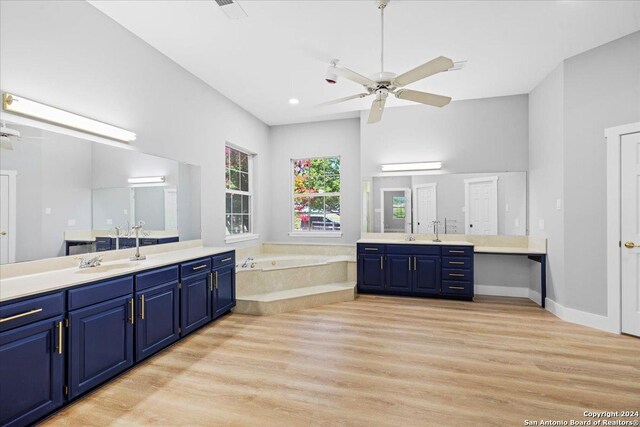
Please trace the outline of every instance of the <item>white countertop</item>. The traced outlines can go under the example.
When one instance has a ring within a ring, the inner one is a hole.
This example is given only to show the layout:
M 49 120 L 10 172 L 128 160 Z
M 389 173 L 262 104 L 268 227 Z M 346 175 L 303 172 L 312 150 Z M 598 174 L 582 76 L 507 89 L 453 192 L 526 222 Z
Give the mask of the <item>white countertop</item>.
M 417 240 L 411 241 L 396 239 L 361 239 L 356 242 L 358 243 L 369 244 L 396 244 L 419 245 L 431 245 L 464 246 L 473 246 L 474 253 L 481 254 L 511 254 L 534 255 L 543 255 L 547 253 L 542 250 L 534 248 L 514 246 L 474 246 L 474 244 L 466 241 L 449 241 L 435 242 L 431 240 Z
M 432 240 L 416 240 L 410 241 L 403 239 L 361 239 L 357 241 L 357 243 L 368 244 L 400 244 L 419 245 L 458 246 L 473 246 L 473 244 L 469 242 L 465 241 L 449 241 L 435 242 Z
M 480 254 L 484 253 L 499 254 L 511 254 L 534 255 L 544 255 L 547 253 L 545 251 L 533 248 L 521 247 L 511 247 L 507 246 L 503 247 L 476 246 L 475 245 L 474 252 Z
M 51 291 L 63 289 L 83 284 L 95 282 L 119 276 L 136 273 L 151 269 L 174 264 L 231 251 L 233 248 L 213 247 L 204 247 L 200 246 L 186 249 L 176 250 L 152 254 L 148 254 L 146 260 L 138 261 L 130 261 L 126 258 L 102 263 L 100 267 L 81 269 L 76 267 L 54 270 L 35 274 L 23 275 L 0 280 L 0 302 Z

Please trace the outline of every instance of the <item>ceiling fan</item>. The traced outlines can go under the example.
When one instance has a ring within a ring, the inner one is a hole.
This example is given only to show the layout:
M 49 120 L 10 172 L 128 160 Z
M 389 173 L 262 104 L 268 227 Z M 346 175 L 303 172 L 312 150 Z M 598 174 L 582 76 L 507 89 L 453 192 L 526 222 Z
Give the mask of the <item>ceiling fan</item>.
M 433 106 L 440 107 L 447 105 L 451 101 L 450 97 L 402 88 L 410 84 L 441 72 L 450 70 L 455 65 L 451 59 L 443 56 L 438 57 L 400 75 L 384 71 L 384 11 L 390 0 L 376 0 L 381 13 L 381 52 L 380 63 L 381 71 L 373 75 L 366 77 L 347 68 L 337 66 L 338 61 L 334 60 L 329 68 L 326 79 L 327 83 L 336 83 L 338 75 L 364 86 L 366 92 L 330 101 L 319 105 L 324 106 L 335 104 L 354 99 L 375 95 L 368 117 L 368 124 L 375 123 L 381 120 L 387 98 L 390 93 L 398 98 Z

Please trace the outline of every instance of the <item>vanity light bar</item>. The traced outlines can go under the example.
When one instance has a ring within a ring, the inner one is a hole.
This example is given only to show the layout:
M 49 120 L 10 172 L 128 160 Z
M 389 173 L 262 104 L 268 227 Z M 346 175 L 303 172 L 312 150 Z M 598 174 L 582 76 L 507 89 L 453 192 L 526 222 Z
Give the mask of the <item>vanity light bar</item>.
M 392 172 L 409 171 L 432 170 L 437 170 L 442 168 L 442 162 L 437 161 L 435 162 L 428 162 L 406 163 L 386 164 L 382 164 L 381 167 L 383 172 Z
M 136 177 L 128 178 L 128 183 L 133 184 L 150 184 L 165 183 L 165 176 L 154 176 L 150 177 Z
M 136 134 L 132 132 L 98 121 L 30 100 L 4 91 L 3 96 L 3 110 L 13 113 L 55 124 L 120 141 L 129 142 L 136 140 Z

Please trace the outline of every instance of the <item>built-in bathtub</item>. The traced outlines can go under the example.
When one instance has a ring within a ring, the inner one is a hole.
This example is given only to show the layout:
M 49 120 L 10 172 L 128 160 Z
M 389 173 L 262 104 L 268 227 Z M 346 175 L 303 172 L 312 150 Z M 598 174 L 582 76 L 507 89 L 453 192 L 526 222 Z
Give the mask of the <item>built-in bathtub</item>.
M 260 315 L 277 313 L 311 307 L 330 303 L 353 300 L 355 284 L 350 267 L 353 262 L 352 257 L 348 256 L 277 254 L 261 253 L 245 263 L 246 258 L 238 258 L 236 266 L 236 288 L 237 304 L 235 312 Z

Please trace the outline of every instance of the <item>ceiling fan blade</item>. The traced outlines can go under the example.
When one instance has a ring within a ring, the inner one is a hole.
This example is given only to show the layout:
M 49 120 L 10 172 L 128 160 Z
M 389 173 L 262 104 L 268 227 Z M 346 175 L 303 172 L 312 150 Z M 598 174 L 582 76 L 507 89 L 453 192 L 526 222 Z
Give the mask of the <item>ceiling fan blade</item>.
M 440 107 L 445 106 L 450 103 L 451 99 L 452 98 L 440 95 L 438 95 L 419 91 L 404 89 L 396 92 L 395 95 L 397 98 L 411 101 L 433 106 Z
M 440 72 L 446 71 L 454 66 L 453 60 L 443 56 L 440 56 L 396 77 L 393 81 L 393 84 L 397 87 L 402 87 Z
M 339 67 L 333 67 L 334 72 L 338 75 L 367 87 L 374 89 L 378 87 L 378 83 L 366 77 L 347 68 Z
M 381 119 L 383 114 L 384 108 L 386 102 L 386 98 L 382 98 L 380 99 L 376 99 L 373 101 L 368 119 L 368 124 L 379 122 Z
M 359 94 L 358 94 L 333 100 L 319 104 L 315 106 L 317 108 L 335 104 L 358 98 L 362 98 L 370 95 L 370 93 L 361 93 Z

